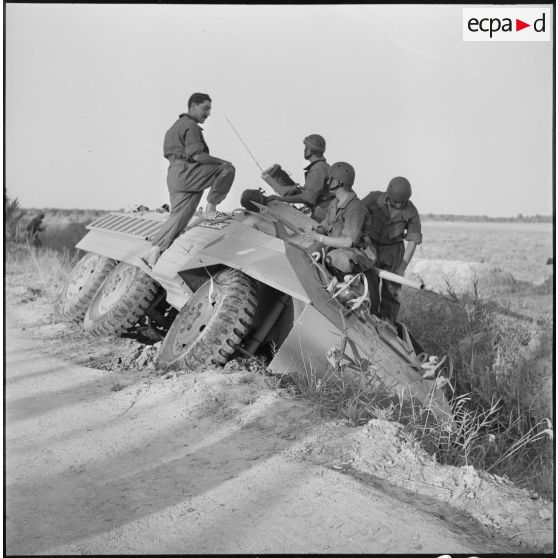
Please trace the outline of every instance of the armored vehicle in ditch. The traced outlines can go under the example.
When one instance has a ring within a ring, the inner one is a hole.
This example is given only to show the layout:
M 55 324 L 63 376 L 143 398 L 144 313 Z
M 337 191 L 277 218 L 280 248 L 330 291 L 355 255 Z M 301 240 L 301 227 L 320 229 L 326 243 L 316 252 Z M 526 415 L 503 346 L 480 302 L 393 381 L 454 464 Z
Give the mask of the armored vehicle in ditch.
M 149 240 L 169 215 L 153 211 L 111 212 L 92 222 L 86 235 L 76 246 L 86 253 L 70 274 L 59 296 L 57 310 L 65 319 L 80 322 L 87 331 L 100 336 L 121 334 L 146 319 L 163 337 L 156 364 L 158 369 L 188 370 L 223 365 L 234 355 L 250 356 L 264 355 L 270 372 L 285 375 L 305 374 L 326 380 L 333 368 L 348 385 L 362 386 L 364 382 L 369 388 L 391 400 L 413 399 L 439 416 L 449 416 L 450 411 L 442 386 L 446 382 L 440 371 L 425 379 L 420 350 L 403 324 L 394 325 L 370 314 L 361 297 L 346 295 L 351 289 L 332 289 L 334 275 L 309 250 L 300 235 L 301 230 L 313 222 L 307 214 L 288 204 L 274 200 L 265 206 L 254 203 L 254 210 L 241 208 L 210 221 L 197 216 L 150 270 L 139 260 L 151 246 Z

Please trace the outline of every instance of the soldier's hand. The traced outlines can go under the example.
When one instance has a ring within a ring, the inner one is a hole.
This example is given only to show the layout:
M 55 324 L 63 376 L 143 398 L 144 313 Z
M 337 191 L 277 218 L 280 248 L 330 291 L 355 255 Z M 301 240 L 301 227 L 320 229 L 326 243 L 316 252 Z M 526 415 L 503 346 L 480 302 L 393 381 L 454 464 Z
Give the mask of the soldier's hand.
M 302 237 L 304 241 L 309 242 L 313 242 L 317 241 L 320 236 L 320 235 L 310 228 L 306 228 L 301 234 Z
M 299 191 L 299 186 L 298 184 L 291 187 L 290 188 L 290 189 L 286 191 L 284 195 L 288 196 L 291 195 L 297 194 Z
M 266 196 L 266 201 L 267 203 L 273 201 L 277 200 L 278 196 L 276 195 L 269 195 L 271 196 Z

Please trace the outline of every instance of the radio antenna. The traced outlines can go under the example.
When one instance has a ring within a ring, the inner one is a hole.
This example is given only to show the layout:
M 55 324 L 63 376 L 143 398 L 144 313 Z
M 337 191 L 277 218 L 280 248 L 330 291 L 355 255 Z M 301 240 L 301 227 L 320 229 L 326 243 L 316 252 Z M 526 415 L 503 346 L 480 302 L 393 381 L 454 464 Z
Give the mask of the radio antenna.
M 225 118 L 239 139 L 250 155 L 262 173 L 264 172 L 262 168 L 240 135 L 226 115 L 225 114 Z

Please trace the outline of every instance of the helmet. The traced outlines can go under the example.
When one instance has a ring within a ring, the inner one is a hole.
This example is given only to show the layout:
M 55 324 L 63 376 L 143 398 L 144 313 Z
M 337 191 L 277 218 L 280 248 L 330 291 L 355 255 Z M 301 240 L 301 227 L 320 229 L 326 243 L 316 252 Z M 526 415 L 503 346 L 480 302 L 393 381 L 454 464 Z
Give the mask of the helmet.
M 345 162 L 337 162 L 332 165 L 329 170 L 329 177 L 337 179 L 346 189 L 351 189 L 354 183 L 355 177 L 355 171 L 353 167 L 349 164 Z
M 304 145 L 315 151 L 323 154 L 326 148 L 326 144 L 325 140 L 321 135 L 317 134 L 312 134 L 308 136 L 303 140 Z
M 252 204 L 252 200 L 262 205 L 266 205 L 266 197 L 261 190 L 257 189 L 248 189 L 244 190 L 241 196 L 241 205 L 246 209 L 254 211 L 258 209 L 258 206 Z
M 386 193 L 387 197 L 391 200 L 395 202 L 401 202 L 405 203 L 409 201 L 412 193 L 411 186 L 409 182 L 406 178 L 402 177 L 395 177 L 389 182 Z

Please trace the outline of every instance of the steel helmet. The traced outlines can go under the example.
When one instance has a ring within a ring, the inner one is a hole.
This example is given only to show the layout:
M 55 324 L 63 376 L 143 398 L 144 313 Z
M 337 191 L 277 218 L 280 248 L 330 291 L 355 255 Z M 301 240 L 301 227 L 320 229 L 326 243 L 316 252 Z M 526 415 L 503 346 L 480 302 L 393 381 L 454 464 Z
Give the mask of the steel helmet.
M 306 146 L 315 151 L 323 154 L 326 148 L 326 144 L 325 140 L 321 135 L 317 134 L 312 134 L 304 138 L 303 142 Z
M 354 183 L 355 179 L 355 171 L 353 167 L 349 164 L 345 162 L 337 162 L 332 165 L 329 170 L 329 177 L 337 179 L 346 189 L 351 189 Z
M 389 182 L 386 193 L 387 197 L 394 202 L 404 203 L 408 202 L 412 194 L 411 186 L 409 182 L 406 178 L 402 177 L 395 177 Z

